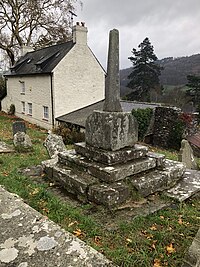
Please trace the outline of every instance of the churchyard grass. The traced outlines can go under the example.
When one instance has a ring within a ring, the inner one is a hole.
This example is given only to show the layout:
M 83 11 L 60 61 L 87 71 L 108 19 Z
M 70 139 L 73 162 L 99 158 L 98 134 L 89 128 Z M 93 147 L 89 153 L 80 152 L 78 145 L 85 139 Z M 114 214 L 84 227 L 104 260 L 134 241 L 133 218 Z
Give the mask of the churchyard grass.
M 166 266 L 175 267 L 180 266 L 187 250 L 200 226 L 200 211 L 199 196 L 180 204 L 176 203 L 170 207 L 148 216 L 144 217 L 139 216 L 131 220 L 126 219 L 126 214 L 120 218 L 114 211 L 107 211 L 100 207 L 90 204 L 81 204 L 75 200 L 68 198 L 64 201 L 63 193 L 59 195 L 59 190 L 55 190 L 55 186 L 44 177 L 30 178 L 19 173 L 19 169 L 39 164 L 42 160 L 49 159 L 46 150 L 42 145 L 47 135 L 47 131 L 39 129 L 30 124 L 27 124 L 27 133 L 31 137 L 34 148 L 32 152 L 24 153 L 4 154 L 0 155 L 0 184 L 5 187 L 8 191 L 18 194 L 31 206 L 60 225 L 66 230 L 71 232 L 102 253 L 119 266 L 128 267 L 137 267 Z M 12 123 L 14 119 L 1 113 L 0 116 L 0 140 L 12 145 Z M 169 151 L 159 150 L 160 153 L 164 153 L 169 159 L 176 159 L 177 155 L 174 151 L 170 152 Z M 158 149 L 152 148 L 157 153 Z

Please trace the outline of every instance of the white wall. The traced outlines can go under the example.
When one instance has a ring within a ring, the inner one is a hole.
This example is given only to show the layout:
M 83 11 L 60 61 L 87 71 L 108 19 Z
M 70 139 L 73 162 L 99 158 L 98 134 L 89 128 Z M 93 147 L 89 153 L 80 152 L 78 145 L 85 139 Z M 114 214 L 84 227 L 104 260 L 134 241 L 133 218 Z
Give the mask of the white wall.
M 55 105 L 55 118 L 60 116 L 96 102 L 101 100 L 104 98 L 105 82 L 105 75 L 104 71 L 95 58 L 88 46 L 84 44 L 75 44 L 75 45 L 66 56 L 61 61 L 54 70 L 54 83 Z
M 2 111 L 8 112 L 11 104 L 15 105 L 16 112 L 16 116 L 47 129 L 52 129 L 52 123 L 51 100 L 51 79 L 50 75 L 42 75 L 38 76 L 34 76 L 12 77 L 8 77 L 7 84 L 7 95 L 2 101 Z M 43 106 L 49 106 L 49 120 L 44 120 L 43 115 Z M 33 112 L 31 116 L 27 114 L 28 110 L 28 103 L 32 103 Z M 25 94 L 21 94 L 21 85 L 20 81 L 25 81 Z M 25 102 L 26 111 L 24 115 L 22 112 L 22 101 Z

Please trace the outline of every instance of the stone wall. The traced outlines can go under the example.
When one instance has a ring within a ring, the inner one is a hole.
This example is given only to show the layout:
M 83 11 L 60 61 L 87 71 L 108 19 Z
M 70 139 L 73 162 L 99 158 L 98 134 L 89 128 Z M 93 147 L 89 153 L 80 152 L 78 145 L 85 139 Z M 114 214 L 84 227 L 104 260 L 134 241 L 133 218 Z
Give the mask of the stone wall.
M 182 138 L 186 138 L 188 136 L 192 135 L 197 132 L 198 128 L 198 122 L 197 115 L 193 114 L 185 113 L 181 112 L 181 110 L 175 107 L 156 107 L 154 115 L 153 138 L 153 145 L 166 148 L 174 148 L 179 149 L 180 141 L 181 143 Z
M 167 148 L 169 147 L 169 141 L 172 129 L 174 128 L 174 124 L 176 120 L 177 121 L 180 114 L 181 114 L 181 110 L 176 108 L 166 107 L 157 107 L 155 110 L 155 112 L 154 117 L 155 115 L 153 134 L 153 145 L 162 147 Z

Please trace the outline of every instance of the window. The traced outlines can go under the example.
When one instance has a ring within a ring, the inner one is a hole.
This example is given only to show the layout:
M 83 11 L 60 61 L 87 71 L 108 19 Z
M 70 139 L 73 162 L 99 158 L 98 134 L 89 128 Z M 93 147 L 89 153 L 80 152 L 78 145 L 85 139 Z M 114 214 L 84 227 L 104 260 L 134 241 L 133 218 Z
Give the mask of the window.
M 21 102 L 22 104 L 22 113 L 26 114 L 25 113 L 25 102 Z
M 31 115 L 32 115 L 32 103 L 28 103 L 28 114 Z
M 46 120 L 50 119 L 49 118 L 49 108 L 46 106 L 44 106 L 43 109 L 43 118 Z
M 25 94 L 25 82 L 24 81 L 20 81 L 21 89 L 21 94 Z

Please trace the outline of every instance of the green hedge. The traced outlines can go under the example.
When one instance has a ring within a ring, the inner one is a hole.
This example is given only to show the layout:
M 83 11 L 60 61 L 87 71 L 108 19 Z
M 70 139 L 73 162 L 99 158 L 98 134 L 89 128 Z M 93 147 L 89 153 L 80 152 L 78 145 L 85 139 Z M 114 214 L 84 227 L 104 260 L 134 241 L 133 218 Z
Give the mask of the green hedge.
M 132 112 L 133 116 L 137 119 L 138 123 L 138 139 L 141 141 L 143 141 L 144 138 L 146 133 L 151 120 L 153 114 L 153 110 L 149 108 L 145 108 L 147 109 L 140 109 L 134 110 L 133 108 Z

